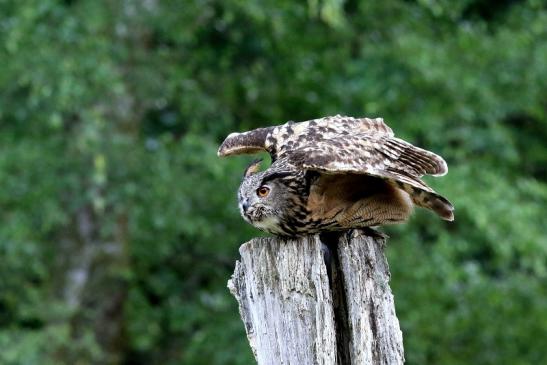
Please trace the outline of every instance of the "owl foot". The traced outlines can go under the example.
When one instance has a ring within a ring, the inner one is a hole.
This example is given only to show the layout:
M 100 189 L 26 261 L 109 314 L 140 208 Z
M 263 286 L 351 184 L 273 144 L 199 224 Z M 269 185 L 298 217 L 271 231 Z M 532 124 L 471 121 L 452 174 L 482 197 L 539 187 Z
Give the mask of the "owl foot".
M 365 227 L 360 229 L 364 235 L 369 236 L 375 238 L 379 238 L 385 240 L 386 240 L 390 237 L 388 235 L 382 232 L 371 227 Z

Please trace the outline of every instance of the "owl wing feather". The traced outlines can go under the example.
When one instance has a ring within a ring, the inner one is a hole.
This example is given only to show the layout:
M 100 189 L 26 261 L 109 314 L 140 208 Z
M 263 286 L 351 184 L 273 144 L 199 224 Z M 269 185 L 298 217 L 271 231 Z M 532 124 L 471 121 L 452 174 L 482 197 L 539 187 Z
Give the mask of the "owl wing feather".
M 217 152 L 218 156 L 226 156 L 242 154 L 252 154 L 267 150 L 265 144 L 266 139 L 275 127 L 267 127 L 263 128 L 260 128 L 245 132 L 239 133 L 232 133 L 228 135 L 219 148 Z
M 402 173 L 413 178 L 418 178 L 425 175 L 441 176 L 447 173 L 447 166 L 445 161 L 439 156 L 429 151 L 416 147 L 409 143 L 397 138 L 369 133 L 360 133 L 358 134 L 331 136 L 330 138 L 316 137 L 307 139 L 300 143 L 293 145 L 292 149 L 283 152 L 292 162 L 300 165 L 309 164 L 330 172 L 362 172 L 372 174 L 378 174 L 384 172 Z
M 231 133 L 223 142 L 219 148 L 218 155 L 223 156 L 242 154 L 250 154 L 265 151 L 269 152 L 273 160 L 281 157 L 287 152 L 310 141 L 317 139 L 326 139 L 339 136 L 348 136 L 361 133 L 371 133 L 393 137 L 393 132 L 390 127 L 385 124 L 382 118 L 356 118 L 337 115 L 330 117 L 326 117 L 298 123 L 290 122 L 274 127 L 261 128 L 241 133 Z
M 347 173 L 371 175 L 385 180 L 408 193 L 416 204 L 434 211 L 446 220 L 453 220 L 453 206 L 449 201 L 437 193 L 419 178 L 424 175 L 444 175 L 447 171 L 446 163 L 441 157 L 433 153 L 414 146 L 404 141 L 390 136 L 367 133 L 361 133 L 335 137 L 328 139 L 317 138 L 303 143 L 285 154 L 288 162 L 298 168 L 317 171 L 329 174 L 343 174 Z

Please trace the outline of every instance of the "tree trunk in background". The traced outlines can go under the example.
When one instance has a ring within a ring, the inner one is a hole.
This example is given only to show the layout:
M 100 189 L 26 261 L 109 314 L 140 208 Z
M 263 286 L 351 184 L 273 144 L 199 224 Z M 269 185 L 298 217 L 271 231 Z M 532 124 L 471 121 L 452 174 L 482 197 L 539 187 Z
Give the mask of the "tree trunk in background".
M 341 236 L 337 243 L 324 245 L 317 235 L 291 240 L 276 238 L 256 238 L 240 247 L 241 260 L 236 263 L 235 271 L 227 285 L 239 304 L 240 312 L 254 356 L 260 365 L 271 364 L 402 364 L 404 360 L 402 337 L 389 284 L 389 269 L 383 251 L 385 238 L 364 236 L 360 231 L 353 231 Z
M 106 241 L 100 238 L 98 218 L 90 206 L 85 206 L 76 212 L 75 221 L 76 230 L 67 239 L 63 248 L 67 259 L 63 293 L 68 308 L 75 313 L 71 320 L 71 336 L 73 341 L 78 341 L 91 333 L 101 350 L 100 360 L 95 359 L 92 355 L 87 354 L 83 355 L 80 349 L 69 348 L 58 355 L 58 361 L 64 363 L 70 363 L 115 364 L 120 363 L 126 349 L 124 326 L 124 307 L 128 290 L 128 280 L 124 274 L 128 272 L 127 228 L 127 219 L 125 215 L 120 217 L 116 223 L 116 229 L 111 240 Z

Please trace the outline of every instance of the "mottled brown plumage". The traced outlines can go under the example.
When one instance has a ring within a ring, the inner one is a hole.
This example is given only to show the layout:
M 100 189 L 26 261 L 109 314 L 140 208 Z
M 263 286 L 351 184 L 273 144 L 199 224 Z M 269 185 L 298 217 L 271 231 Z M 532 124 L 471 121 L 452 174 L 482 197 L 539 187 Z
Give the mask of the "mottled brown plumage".
M 379 118 L 374 119 L 337 116 L 297 123 L 291 122 L 278 126 L 262 128 L 247 132 L 230 134 L 218 149 L 219 156 L 266 151 L 272 156 L 272 164 L 266 171 L 258 172 L 258 162 L 253 163 L 247 170 L 239 191 L 240 210 L 244 219 L 258 228 L 279 235 L 295 236 L 328 231 L 335 231 L 401 222 L 407 219 L 412 212 L 413 204 L 432 210 L 445 220 L 453 220 L 453 208 L 450 202 L 426 185 L 420 178 L 424 175 L 444 175 L 447 171 L 446 163 L 441 157 L 395 137 L 392 130 Z

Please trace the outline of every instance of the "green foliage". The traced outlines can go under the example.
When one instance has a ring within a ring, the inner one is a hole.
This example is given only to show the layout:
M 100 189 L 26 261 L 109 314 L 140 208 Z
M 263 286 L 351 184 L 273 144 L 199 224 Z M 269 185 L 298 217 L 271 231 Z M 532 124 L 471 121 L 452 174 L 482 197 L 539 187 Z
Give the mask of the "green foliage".
M 215 150 L 223 137 L 232 131 L 338 113 L 384 117 L 399 136 L 447 157 L 450 174 L 430 183 L 456 204 L 456 222 L 447 224 L 420 210 L 407 226 L 389 227 L 392 282 L 409 364 L 537 364 L 546 362 L 547 310 L 547 232 L 543 223 L 547 210 L 547 10 L 543 1 L 337 1 L 165 1 L 119 2 L 80 0 L 0 1 L 0 217 L 0 364 L 247 364 L 253 361 L 234 302 L 225 286 L 237 257 L 239 244 L 258 234 L 239 218 L 234 195 L 247 158 L 217 159 Z

